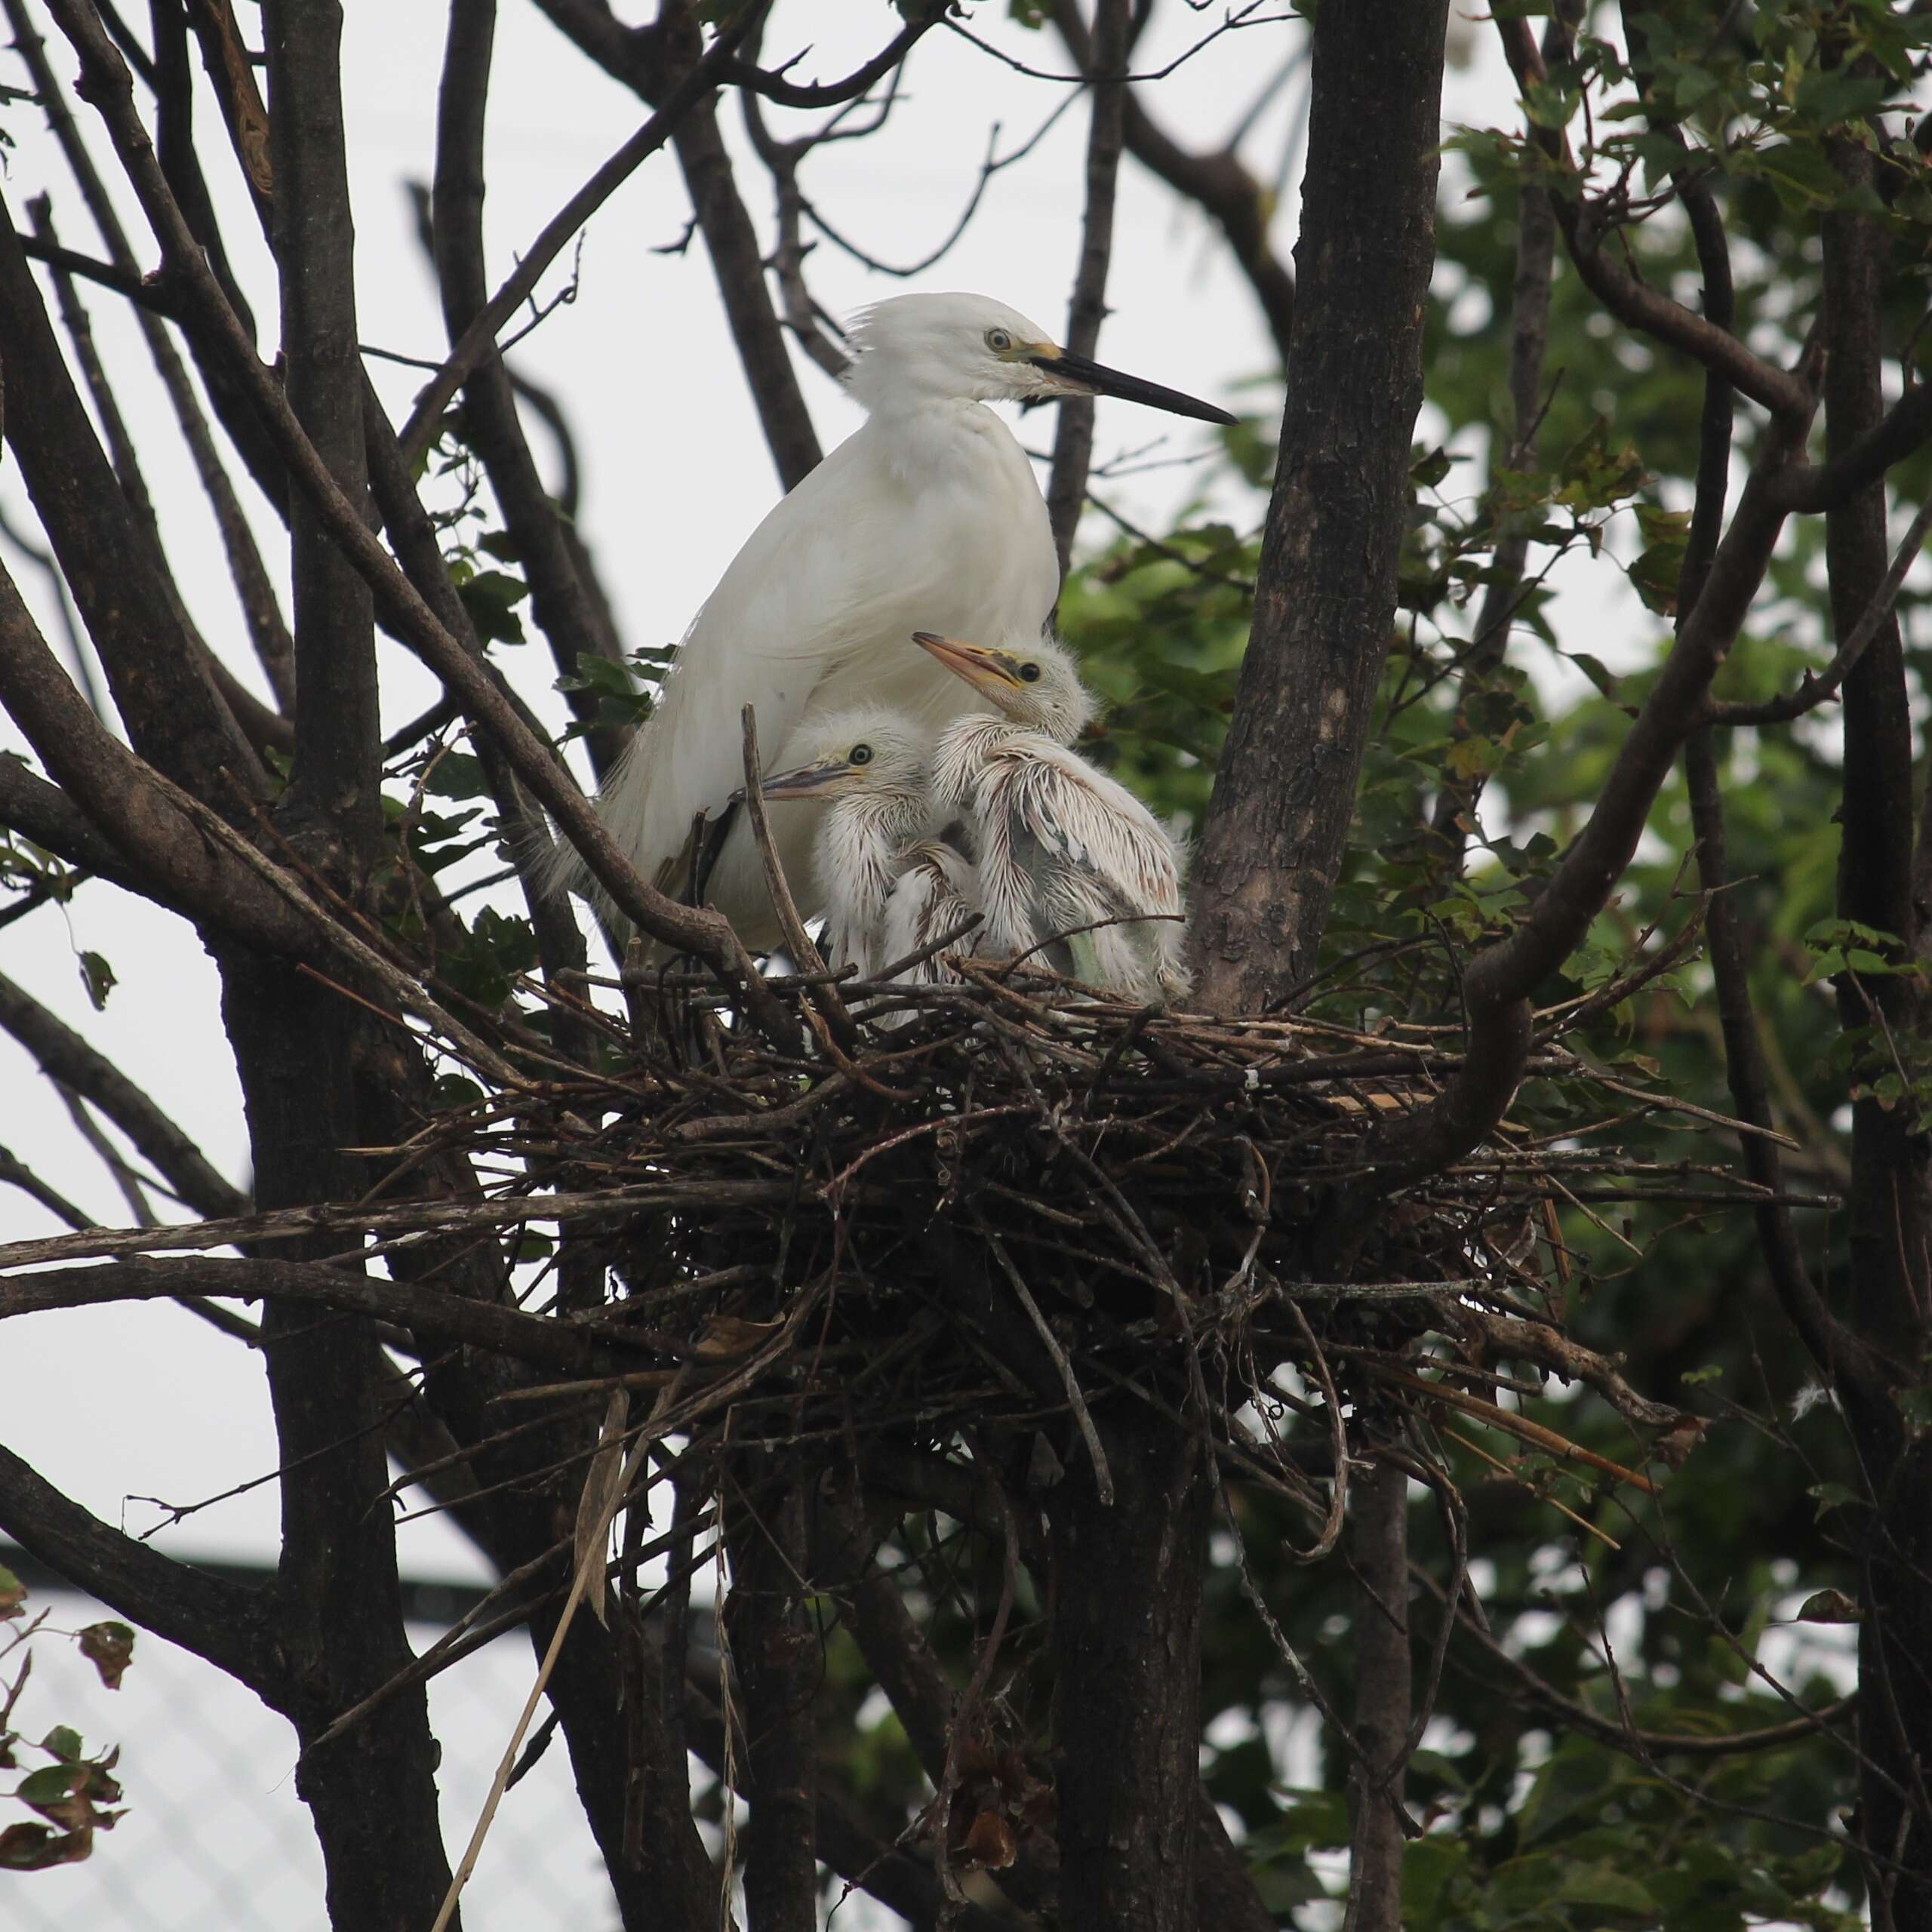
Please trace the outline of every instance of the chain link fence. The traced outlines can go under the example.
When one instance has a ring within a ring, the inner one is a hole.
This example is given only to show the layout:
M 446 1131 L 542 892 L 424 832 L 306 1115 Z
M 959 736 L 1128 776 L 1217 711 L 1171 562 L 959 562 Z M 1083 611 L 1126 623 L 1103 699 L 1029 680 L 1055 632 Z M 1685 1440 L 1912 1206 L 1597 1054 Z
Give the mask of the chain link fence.
M 109 1692 L 71 1644 L 57 1636 L 114 1614 L 2 1548 L 0 1561 L 19 1570 L 32 1592 L 28 1611 L 49 1612 L 48 1632 L 33 1640 L 33 1667 L 15 1713 L 17 1728 L 32 1739 L 62 1724 L 81 1731 L 88 1752 L 118 1743 L 126 1814 L 83 1863 L 34 1873 L 0 1872 L 0 1925 L 8 1932 L 328 1932 L 321 1860 L 306 1810 L 295 1792 L 293 1730 L 242 1687 L 192 1654 L 143 1632 L 120 1690 Z M 566 1752 L 558 1744 L 505 1798 L 463 1903 L 467 1932 L 528 1932 L 531 1927 L 568 1926 L 573 1932 L 614 1932 L 618 1918 L 607 1878 L 575 1794 Z M 443 1746 L 438 1782 L 452 1865 L 461 1853 L 531 1681 L 535 1664 L 528 1644 L 512 1635 L 484 1648 L 435 1678 L 429 1687 L 432 1726 Z M 421 1650 L 474 1596 L 461 1587 L 417 1583 L 408 1586 L 411 1643 Z

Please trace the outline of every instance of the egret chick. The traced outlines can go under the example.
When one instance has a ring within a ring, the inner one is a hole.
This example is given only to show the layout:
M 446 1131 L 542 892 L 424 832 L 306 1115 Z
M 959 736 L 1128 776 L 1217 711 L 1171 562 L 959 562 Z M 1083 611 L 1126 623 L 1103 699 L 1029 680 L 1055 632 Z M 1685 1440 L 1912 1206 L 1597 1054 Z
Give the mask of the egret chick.
M 1182 860 L 1177 843 L 1137 798 L 1069 749 L 1097 709 L 1068 652 L 1048 639 L 1004 650 L 918 632 L 914 641 L 995 706 L 999 715 L 963 716 L 942 732 L 933 755 L 933 797 L 939 809 L 966 811 L 980 843 L 976 882 L 985 922 L 982 950 L 993 955 L 1044 950 L 1048 962 L 1087 983 L 1143 999 L 1180 997 L 1189 984 L 1182 956 Z
M 977 951 L 978 932 L 959 932 L 980 910 L 976 867 L 972 860 L 946 837 L 921 839 L 902 854 L 900 870 L 887 903 L 882 949 L 888 964 L 919 952 L 952 935 L 958 935 L 944 952 L 929 955 L 906 970 L 900 977 L 913 983 L 937 984 L 947 978 L 946 958 Z
M 862 980 L 875 977 L 881 968 L 900 956 L 886 942 L 888 906 L 903 867 L 905 851 L 931 828 L 931 732 L 886 706 L 857 706 L 820 718 L 792 740 L 806 752 L 803 761 L 763 778 L 761 789 L 768 801 L 826 801 L 812 835 L 812 876 L 826 920 L 820 948 L 829 966 L 854 964 Z
M 691 624 L 651 718 L 640 728 L 605 789 L 600 808 L 614 839 L 648 879 L 676 896 L 689 881 L 691 827 L 701 810 L 715 826 L 740 779 L 740 710 L 754 704 L 764 741 L 781 766 L 799 764 L 822 719 L 859 701 L 884 704 L 935 730 L 975 704 L 971 691 L 905 646 L 907 634 L 921 626 L 964 636 L 1032 637 L 1044 626 L 1059 592 L 1059 568 L 1046 508 L 1025 451 L 986 402 L 1106 394 L 1215 423 L 1234 420 L 1223 410 L 1069 354 L 1015 309 L 977 294 L 912 294 L 878 303 L 857 320 L 848 386 L 868 420 L 774 509 L 740 551 Z M 780 940 L 749 827 L 740 821 L 724 836 L 703 891 L 755 952 Z M 790 817 L 774 834 L 789 877 L 806 881 L 812 828 Z M 579 884 L 582 868 L 563 844 L 558 875 Z M 820 911 L 808 889 L 801 912 Z

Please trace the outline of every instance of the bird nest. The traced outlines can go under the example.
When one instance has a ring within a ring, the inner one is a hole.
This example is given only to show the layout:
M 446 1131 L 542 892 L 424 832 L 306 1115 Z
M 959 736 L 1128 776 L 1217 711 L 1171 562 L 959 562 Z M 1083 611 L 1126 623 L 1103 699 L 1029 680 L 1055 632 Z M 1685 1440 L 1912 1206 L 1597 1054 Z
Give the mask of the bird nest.
M 1598 1220 L 1606 1204 L 1662 1198 L 1720 1208 L 1757 1198 L 1750 1186 L 1703 1158 L 1666 1164 L 1505 1122 L 1486 1146 L 1338 1229 L 1336 1203 L 1368 1198 L 1377 1129 L 1433 1099 L 1458 1063 L 1454 1032 L 1389 1023 L 1368 1032 L 1303 1017 L 1225 1020 L 1106 999 L 1039 971 L 967 960 L 951 984 L 827 989 L 822 978 L 766 982 L 798 1020 L 795 1046 L 719 1019 L 718 1001 L 693 982 L 657 977 L 626 1029 L 605 1015 L 608 1070 L 497 1094 L 437 1120 L 417 1151 L 459 1150 L 501 1181 L 462 1220 L 549 1223 L 602 1263 L 602 1298 L 536 1285 L 525 1306 L 554 1304 L 637 1366 L 543 1386 L 556 1396 L 657 1386 L 663 1423 L 697 1438 L 750 1401 L 782 1400 L 787 1441 L 868 1432 L 931 1443 L 1007 1428 L 1100 1463 L 1092 1416 L 1100 1404 L 1136 1396 L 1209 1432 L 1228 1467 L 1317 1500 L 1306 1481 L 1396 1441 L 1404 1414 L 1460 1411 L 1551 1455 L 1648 1489 L 1650 1481 L 1526 1420 L 1508 1392 L 1540 1393 L 1504 1364 L 1587 1383 L 1668 1456 L 1696 1438 L 1690 1419 L 1641 1396 L 1564 1327 L 1573 1263 L 1560 1214 Z M 1526 1082 L 1562 1081 L 1566 1117 L 1620 1119 L 1681 1104 L 1593 1069 L 1554 1032 L 1530 1060 Z M 1700 1112 L 1690 1126 L 1746 1131 Z

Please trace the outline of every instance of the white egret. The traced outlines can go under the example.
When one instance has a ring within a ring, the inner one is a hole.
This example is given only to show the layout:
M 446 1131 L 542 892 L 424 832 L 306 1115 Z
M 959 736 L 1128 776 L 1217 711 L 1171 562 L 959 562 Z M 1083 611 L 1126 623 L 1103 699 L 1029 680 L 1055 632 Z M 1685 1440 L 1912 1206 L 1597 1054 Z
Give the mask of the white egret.
M 978 838 L 977 887 L 985 922 L 981 949 L 991 956 L 1035 952 L 1085 983 L 1141 998 L 1180 997 L 1189 983 L 1182 957 L 1182 863 L 1177 842 L 1137 798 L 1069 749 L 1096 708 L 1068 653 L 1048 638 L 999 649 L 918 632 L 915 641 L 993 704 L 1000 715 L 963 715 L 941 733 L 933 758 L 933 797 L 941 811 L 964 810 Z
M 878 701 L 936 728 L 974 703 L 970 691 L 905 643 L 920 626 L 965 636 L 1028 637 L 1042 629 L 1057 599 L 1060 577 L 1047 512 L 1028 457 L 986 401 L 1104 393 L 1215 423 L 1235 420 L 1220 409 L 1069 354 L 1012 308 L 976 294 L 924 293 L 881 301 L 857 320 L 849 387 L 868 420 L 774 508 L 744 545 L 694 620 L 651 717 L 606 785 L 601 807 L 613 836 L 645 874 L 675 894 L 688 885 L 691 826 L 700 810 L 715 823 L 741 780 L 740 718 L 749 703 L 776 764 L 803 762 L 804 731 L 857 700 Z M 705 890 L 755 951 L 780 939 L 748 826 L 736 823 L 722 840 Z M 789 878 L 805 878 L 811 829 L 792 821 L 779 839 Z M 559 875 L 574 883 L 580 872 L 566 846 L 559 854 Z
M 881 968 L 903 954 L 892 951 L 885 939 L 888 907 L 909 848 L 932 828 L 930 731 L 886 707 L 869 704 L 819 717 L 792 737 L 806 752 L 803 762 L 764 777 L 761 789 L 768 801 L 826 800 L 813 835 L 813 873 L 818 900 L 826 912 L 821 950 L 830 967 L 854 964 L 862 980 L 875 977 Z M 773 822 L 774 843 L 777 845 L 780 823 Z
M 906 970 L 901 977 L 915 983 L 937 983 L 948 977 L 945 964 L 947 956 L 973 953 L 979 946 L 978 934 L 959 931 L 980 910 L 976 867 L 972 860 L 946 837 L 923 839 L 906 851 L 886 907 L 882 948 L 888 964 L 907 958 L 955 934 L 953 943 L 943 952 L 930 955 Z

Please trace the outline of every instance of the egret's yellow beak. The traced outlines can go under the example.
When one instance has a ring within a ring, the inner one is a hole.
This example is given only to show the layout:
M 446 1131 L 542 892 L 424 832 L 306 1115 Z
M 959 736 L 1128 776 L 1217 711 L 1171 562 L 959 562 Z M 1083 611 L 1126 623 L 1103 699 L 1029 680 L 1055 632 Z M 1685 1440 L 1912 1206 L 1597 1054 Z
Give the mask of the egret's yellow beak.
M 1155 408 L 1169 413 L 1225 426 L 1235 424 L 1238 418 L 1226 411 L 1185 394 L 1114 370 L 1048 343 L 1038 345 L 1023 358 L 1044 372 L 1068 393 L 1109 395 Z
M 913 641 L 948 669 L 983 692 L 1001 687 L 1017 691 L 1024 688 L 1019 669 L 1021 660 L 1014 654 L 996 648 L 975 645 L 928 632 L 913 633 Z
M 766 799 L 807 799 L 822 796 L 844 780 L 853 777 L 856 768 L 845 758 L 829 757 L 765 777 L 761 781 L 761 791 Z

